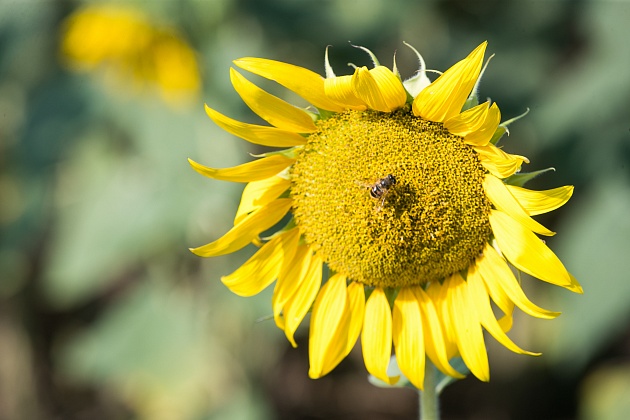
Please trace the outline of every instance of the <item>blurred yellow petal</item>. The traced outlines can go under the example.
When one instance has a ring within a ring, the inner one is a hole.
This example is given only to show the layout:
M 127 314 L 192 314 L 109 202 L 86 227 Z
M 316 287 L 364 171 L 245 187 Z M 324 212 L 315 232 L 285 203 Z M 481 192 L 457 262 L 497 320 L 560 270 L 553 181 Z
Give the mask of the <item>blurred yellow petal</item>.
M 413 290 L 408 287 L 403 287 L 394 301 L 392 334 L 398 366 L 407 379 L 418 389 L 423 389 L 424 383 L 425 361 L 425 353 L 423 337 L 423 324 L 419 305 Z
M 323 261 L 318 255 L 314 255 L 311 259 L 309 267 L 299 289 L 287 302 L 284 308 L 285 327 L 284 329 L 287 339 L 291 342 L 294 347 L 297 347 L 294 337 L 295 332 L 309 310 L 310 310 L 320 288 L 322 280 L 322 267 Z
M 309 358 L 310 364 L 309 377 L 316 379 L 329 373 L 346 355 L 348 331 L 350 323 L 350 312 L 348 295 L 346 285 L 346 276 L 339 274 L 334 274 L 322 287 L 314 303 L 311 317 L 309 341 Z
M 281 129 L 298 133 L 310 133 L 318 131 L 310 115 L 304 111 L 268 93 L 249 81 L 234 69 L 230 69 L 230 73 L 232 84 L 243 100 L 252 110 L 262 118 L 271 124 Z
M 274 155 L 263 158 L 234 167 L 221 169 L 210 168 L 188 159 L 191 166 L 199 173 L 213 179 L 234 182 L 251 182 L 266 179 L 278 174 L 291 165 L 296 160 L 280 155 Z
M 241 200 L 235 216 L 234 223 L 236 225 L 251 212 L 265 205 L 279 197 L 283 193 L 291 186 L 291 182 L 281 177 L 275 176 L 258 181 L 254 181 L 247 184 L 243 191 Z
M 353 94 L 367 104 L 370 109 L 372 109 L 384 112 L 391 112 L 384 98 L 374 77 L 366 67 L 357 68 L 352 78 Z
M 235 226 L 217 241 L 195 248 L 190 250 L 198 256 L 207 257 L 223 255 L 233 252 L 242 248 L 251 242 L 262 232 L 272 227 L 282 219 L 292 206 L 292 199 L 277 199 L 247 216 L 241 223 Z
M 299 234 L 299 230 L 294 228 L 275 237 L 264 245 L 246 262 L 230 275 L 224 276 L 220 280 L 234 293 L 241 296 L 252 296 L 257 294 L 271 284 L 278 276 L 283 263 L 287 260 L 292 259 L 298 244 Z
M 437 311 L 433 302 L 424 290 L 420 287 L 415 287 L 413 290 L 420 307 L 422 314 L 424 343 L 427 355 L 436 367 L 445 374 L 457 378 L 465 377 L 459 373 L 450 365 L 446 350 L 445 339 L 442 330 L 442 325 L 440 322 Z
M 451 327 L 454 331 L 459 351 L 463 360 L 474 375 L 479 379 L 486 382 L 489 381 L 489 367 L 486 349 L 479 317 L 475 303 L 470 295 L 467 284 L 461 277 L 458 272 L 445 280 L 443 287 L 448 288 L 449 311 L 450 313 Z
M 462 108 L 477 80 L 480 73 L 487 42 L 483 42 L 464 59 L 452 66 L 430 85 L 423 89 L 413 101 L 413 114 L 427 120 L 437 122 L 443 122 L 453 117 L 461 112 Z
M 271 147 L 291 147 L 306 144 L 306 138 L 295 132 L 283 130 L 273 127 L 263 126 L 244 123 L 230 118 L 212 109 L 206 105 L 205 108 L 207 115 L 220 127 L 226 131 L 251 143 Z
M 310 265 L 313 253 L 308 245 L 299 245 L 294 255 L 293 260 L 285 262 L 282 267 L 276 284 L 272 298 L 272 307 L 275 321 L 278 328 L 285 330 L 285 319 L 282 315 L 286 304 L 296 292 L 299 288 L 303 281 Z
M 364 362 L 367 370 L 371 374 L 382 381 L 390 385 L 394 384 L 399 380 L 399 376 L 389 378 L 387 370 L 390 361 L 392 344 L 392 315 L 389 303 L 383 289 L 378 287 L 373 290 L 366 303 L 365 312 L 365 316 L 361 338 Z
M 317 74 L 307 69 L 286 63 L 265 59 L 248 57 L 235 60 L 234 64 L 243 69 L 268 79 L 275 81 L 281 85 L 294 92 L 318 108 L 330 111 L 339 112 L 343 111 L 344 107 L 329 99 L 324 92 L 324 78 Z
M 532 216 L 549 212 L 558 208 L 565 204 L 572 197 L 574 186 L 564 186 L 553 189 L 540 191 L 531 190 L 516 186 L 506 185 L 506 186 L 512 194 L 519 202 L 528 213 Z
M 542 280 L 581 293 L 581 288 L 573 282 L 569 274 L 559 259 L 538 237 L 507 214 L 497 210 L 491 210 L 489 219 L 497 242 L 499 247 L 506 257 L 516 268 Z
M 553 319 L 561 313 L 549 311 L 539 307 L 530 301 L 526 296 L 504 258 L 498 254 L 499 253 L 489 244 L 484 248 L 483 255 L 477 264 L 477 268 L 486 285 L 490 295 L 502 310 L 505 314 L 509 309 L 509 304 L 501 304 L 504 294 L 524 312 L 534 317 L 546 319 Z
M 484 283 L 477 269 L 473 267 L 467 271 L 468 273 L 466 281 L 472 302 L 474 302 L 481 324 L 497 341 L 510 350 L 516 353 L 534 356 L 540 355 L 540 353 L 533 353 L 522 349 L 518 346 L 506 335 L 495 317 L 491 307 L 488 292 Z
M 364 101 L 357 97 L 353 85 L 353 76 L 348 75 L 346 76 L 339 76 L 325 79 L 324 86 L 326 95 L 333 100 L 344 105 L 344 108 L 358 110 L 365 110 L 367 107 Z
M 517 200 L 510 192 L 503 182 L 491 174 L 486 174 L 483 184 L 487 196 L 495 207 L 503 212 L 508 214 L 525 227 L 537 233 L 544 235 L 551 236 L 555 235 L 555 232 L 552 232 L 530 217 Z

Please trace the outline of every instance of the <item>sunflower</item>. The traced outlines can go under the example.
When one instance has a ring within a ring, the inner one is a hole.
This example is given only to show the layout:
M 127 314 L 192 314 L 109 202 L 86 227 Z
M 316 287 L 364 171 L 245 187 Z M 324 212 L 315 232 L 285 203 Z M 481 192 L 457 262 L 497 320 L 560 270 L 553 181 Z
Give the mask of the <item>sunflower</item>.
M 262 90 L 233 68 L 230 81 L 245 103 L 272 126 L 254 125 L 236 121 L 206 106 L 207 115 L 224 130 L 252 143 L 281 149 L 258 156 L 257 160 L 233 168 L 214 169 L 189 160 L 194 169 L 212 179 L 246 183 L 232 229 L 216 241 L 190 250 L 197 255 L 207 257 L 231 253 L 253 243 L 261 248 L 234 272 L 221 280 L 233 292 L 242 296 L 256 295 L 275 281 L 272 303 L 274 320 L 294 347 L 294 333 L 310 311 L 309 376 L 316 379 L 332 371 L 361 338 L 363 357 L 367 371 L 387 384 L 395 384 L 400 377 L 387 375 L 393 347 L 400 371 L 417 389 L 423 389 L 426 357 L 444 374 L 457 378 L 464 376 L 452 367 L 452 358 L 459 356 L 479 380 L 490 380 L 483 330 L 515 353 L 536 355 L 519 347 L 507 336 L 515 306 L 533 317 L 551 319 L 560 314 L 537 307 L 526 297 L 512 269 L 581 294 L 581 287 L 539 236 L 555 234 L 530 217 L 559 208 L 572 196 L 572 185 L 538 192 L 521 187 L 525 181 L 536 175 L 518 173 L 526 157 L 509 154 L 495 144 L 508 131 L 496 103 L 476 101 L 486 42 L 431 82 L 422 57 L 410 46 L 419 59 L 420 70 L 403 83 L 394 61 L 393 71 L 382 65 L 368 49 L 361 47 L 373 60 L 373 68 L 355 66 L 353 75 L 336 76 L 325 56 L 326 78 L 302 67 L 260 58 L 244 58 L 233 61 L 237 67 L 282 85 L 308 101 L 313 107 L 300 109 Z M 264 238 L 259 236 L 288 218 L 284 226 Z
M 61 51 L 64 63 L 73 70 L 82 71 L 93 71 L 100 67 L 104 69 L 109 81 L 117 83 L 131 81 L 133 87 L 142 89 L 151 86 L 157 87 L 163 98 L 174 106 L 197 95 L 201 86 L 198 62 L 194 50 L 177 32 L 173 27 L 153 23 L 142 11 L 130 6 L 107 4 L 83 6 L 65 20 L 62 28 Z M 129 89 L 124 84 L 120 90 Z

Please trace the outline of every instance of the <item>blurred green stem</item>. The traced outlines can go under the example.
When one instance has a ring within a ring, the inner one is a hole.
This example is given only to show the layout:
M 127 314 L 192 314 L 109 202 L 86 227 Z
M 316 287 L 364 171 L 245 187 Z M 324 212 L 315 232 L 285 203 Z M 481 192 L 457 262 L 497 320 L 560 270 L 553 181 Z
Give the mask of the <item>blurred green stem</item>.
M 439 420 L 439 397 L 436 389 L 437 383 L 436 369 L 428 357 L 426 360 L 424 390 L 419 390 L 419 401 L 420 405 L 419 410 L 421 420 Z

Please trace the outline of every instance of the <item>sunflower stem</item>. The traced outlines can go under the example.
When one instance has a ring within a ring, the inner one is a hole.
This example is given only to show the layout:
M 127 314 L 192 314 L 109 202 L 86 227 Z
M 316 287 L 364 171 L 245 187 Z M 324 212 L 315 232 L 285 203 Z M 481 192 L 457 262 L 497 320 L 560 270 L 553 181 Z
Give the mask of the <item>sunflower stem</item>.
M 432 362 L 427 358 L 425 370 L 424 390 L 419 390 L 419 401 L 420 405 L 419 410 L 421 420 L 439 420 L 439 396 L 436 388 L 437 384 L 436 369 Z

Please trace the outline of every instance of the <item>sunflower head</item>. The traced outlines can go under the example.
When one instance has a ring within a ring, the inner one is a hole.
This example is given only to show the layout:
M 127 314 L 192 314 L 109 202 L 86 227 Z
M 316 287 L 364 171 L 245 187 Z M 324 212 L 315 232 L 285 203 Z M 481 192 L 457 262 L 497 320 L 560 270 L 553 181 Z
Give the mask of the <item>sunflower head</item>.
M 261 126 L 238 122 L 206 106 L 209 117 L 225 130 L 252 143 L 285 149 L 233 168 L 215 169 L 190 161 L 195 170 L 214 179 L 247 183 L 232 229 L 221 238 L 191 251 L 203 257 L 231 253 L 253 242 L 261 248 L 235 272 L 222 278 L 225 285 L 238 295 L 253 296 L 276 281 L 272 301 L 275 322 L 293 345 L 296 329 L 310 310 L 309 375 L 315 379 L 331 371 L 351 350 L 360 336 L 367 371 L 391 385 L 400 379 L 386 374 L 393 347 L 401 373 L 414 385 L 422 390 L 426 356 L 446 375 L 463 377 L 450 363 L 450 359 L 459 355 L 473 374 L 484 381 L 490 379 L 483 329 L 516 353 L 533 354 L 518 347 L 508 337 L 514 306 L 535 317 L 552 318 L 558 315 L 537 306 L 526 298 L 513 271 L 522 271 L 544 281 L 581 293 L 580 286 L 538 235 L 554 235 L 531 217 L 561 207 L 573 195 L 571 185 L 539 192 L 522 188 L 523 182 L 537 174 L 517 174 L 527 158 L 507 153 L 495 145 L 514 119 L 502 124 L 497 103 L 478 103 L 476 96 L 486 46 L 485 42 L 431 83 L 419 53 L 420 71 L 404 82 L 396 69 L 384 68 L 367 48 L 374 67 L 356 67 L 352 75 L 336 76 L 326 58 L 326 79 L 304 68 L 265 59 L 245 58 L 234 61 L 239 68 L 274 81 L 300 95 L 313 105 L 308 110 L 297 108 L 264 91 L 232 68 L 232 83 L 246 104 L 271 125 Z M 276 225 L 289 212 L 290 222 L 268 238 L 261 239 L 258 234 Z M 329 267 L 327 278 L 322 278 L 324 264 Z M 500 309 L 498 318 L 490 303 Z

